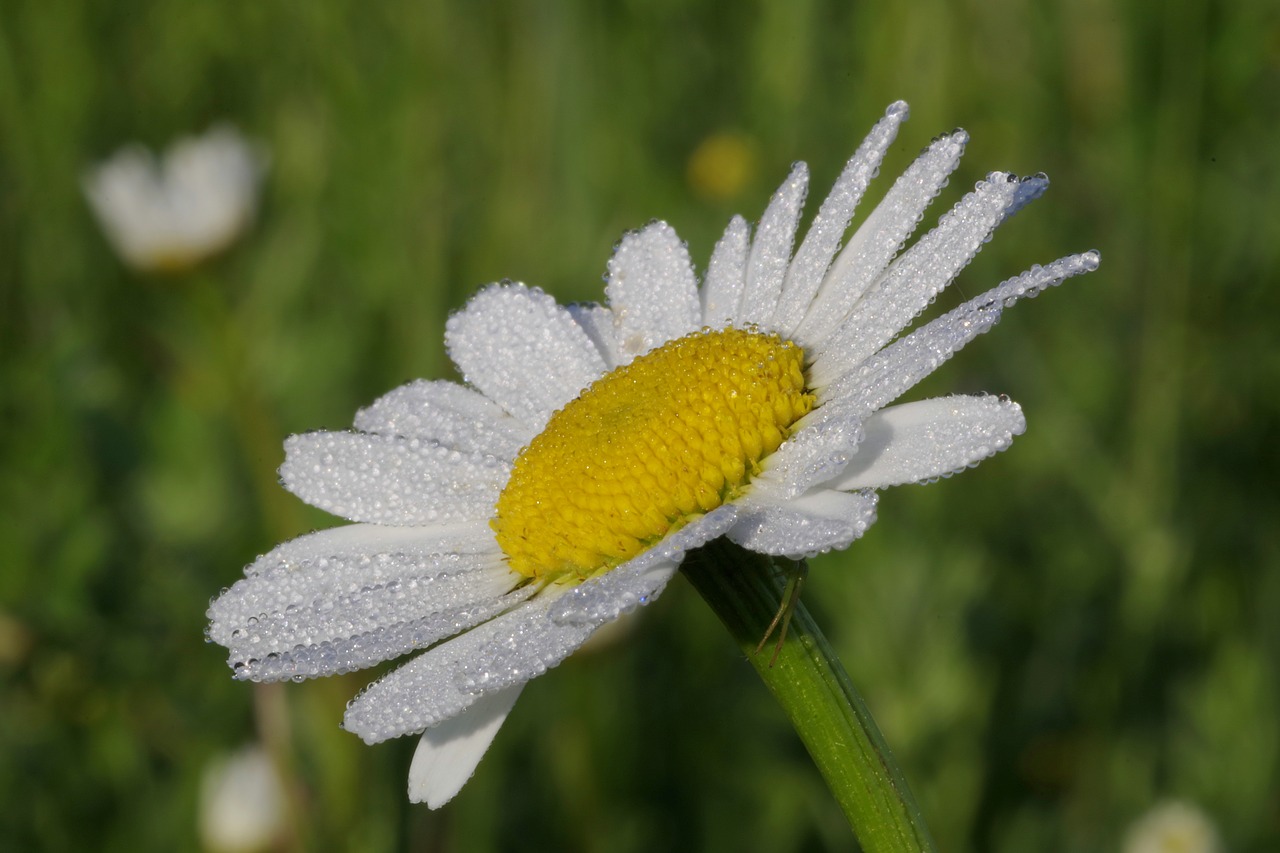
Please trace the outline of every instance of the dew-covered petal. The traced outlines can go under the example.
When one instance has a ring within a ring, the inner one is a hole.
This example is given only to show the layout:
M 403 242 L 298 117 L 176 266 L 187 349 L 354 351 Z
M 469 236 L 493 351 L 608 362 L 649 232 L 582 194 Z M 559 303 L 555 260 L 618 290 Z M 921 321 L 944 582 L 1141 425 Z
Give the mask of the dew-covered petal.
M 691 522 L 684 527 L 626 563 L 596 578 L 575 586 L 559 599 L 550 612 L 551 620 L 564 623 L 590 624 L 613 620 L 638 606 L 645 605 L 658 594 L 688 551 L 707 543 L 728 531 L 736 521 L 738 510 L 735 505 L 724 505 Z
M 884 409 L 872 415 L 863 422 L 864 438 L 845 471 L 825 485 L 829 488 L 844 490 L 885 487 L 929 480 L 964 469 L 1008 447 L 1013 437 L 1025 431 L 1025 419 L 1017 403 L 996 397 L 958 395 L 909 403 Z
M 305 502 L 349 520 L 390 525 L 417 525 L 487 518 L 510 474 L 509 462 L 480 453 L 465 453 L 424 440 L 364 433 L 318 432 L 291 436 L 285 443 L 286 459 L 279 471 L 283 485 Z
M 1043 193 L 1048 182 L 1042 175 L 1020 181 L 1006 173 L 993 173 L 942 218 L 938 226 L 922 238 L 892 265 L 885 275 L 857 304 L 842 327 L 823 345 L 810 374 L 815 387 L 823 387 L 854 368 L 886 344 L 917 316 L 972 258 L 997 225 L 1006 217 Z
M 572 303 L 564 307 L 584 331 L 600 353 L 607 369 L 612 369 L 619 365 L 619 354 L 613 312 L 606 307 L 597 303 Z
M 284 568 L 331 558 L 352 558 L 381 553 L 395 553 L 426 556 L 437 554 L 450 554 L 487 559 L 501 552 L 487 519 L 467 522 L 416 527 L 391 527 L 373 524 L 349 524 L 310 533 L 282 543 L 247 566 L 244 571 L 247 578 L 271 569 Z
M 746 279 L 746 268 L 751 239 L 750 226 L 742 216 L 733 216 L 725 232 L 714 247 L 701 293 L 702 322 L 704 326 L 718 329 L 729 325 L 737 317 Z
M 482 523 L 422 528 L 394 528 L 375 525 L 350 525 L 299 537 L 260 557 L 246 569 L 246 576 L 210 604 L 208 638 L 229 648 L 229 664 L 239 680 L 267 681 L 328 675 L 363 668 L 433 643 L 505 611 L 528 596 L 528 589 L 514 589 L 519 581 L 504 564 L 491 531 Z
M 527 681 L 559 663 L 582 644 L 598 627 L 651 602 L 662 592 L 688 550 L 700 546 L 726 532 L 733 524 L 739 510 L 733 506 L 723 506 L 695 520 L 623 565 L 580 584 L 558 597 L 547 612 L 547 619 L 533 623 L 520 633 L 500 636 L 483 647 L 480 656 L 464 663 L 459 672 L 463 689 L 487 691 Z
M 931 373 L 974 338 L 992 328 L 998 321 L 1003 310 L 1022 298 L 1030 298 L 1070 277 L 1095 270 L 1101 261 L 1098 252 L 1092 251 L 1062 258 L 1042 267 L 1038 265 L 948 312 L 887 347 L 856 370 L 850 372 L 822 392 L 830 400 L 808 417 L 815 419 L 862 417 L 890 403 Z
M 686 246 L 666 222 L 655 222 L 640 231 L 631 232 L 624 236 L 609 263 L 606 290 L 608 304 L 613 313 L 620 358 L 624 363 L 666 342 L 695 331 L 700 326 L 700 305 L 695 277 Z
M 698 519 L 628 563 L 567 591 L 553 585 L 513 610 L 434 647 L 368 687 L 348 707 L 344 727 L 371 743 L 423 730 L 464 711 L 482 694 L 519 685 L 547 671 L 579 647 L 598 627 L 657 597 L 686 551 L 722 534 L 732 524 L 738 510 L 726 505 Z
M 806 163 L 798 162 L 774 195 L 762 216 L 752 243 L 747 263 L 745 287 L 735 321 L 738 326 L 762 323 L 771 317 L 777 307 L 790 261 L 799 219 L 808 189 L 809 173 Z
M 816 417 L 820 409 L 797 423 L 795 432 L 777 451 L 764 460 L 760 474 L 753 480 L 751 494 L 766 500 L 784 501 L 798 496 L 834 477 L 844 470 L 862 438 L 861 419 L 857 417 L 823 418 Z
M 875 519 L 876 497 L 873 492 L 848 493 L 826 489 L 815 489 L 799 497 L 782 502 L 741 507 L 737 523 L 727 534 L 729 539 L 751 551 L 792 558 L 802 558 L 845 547 L 862 535 Z
M 907 103 L 900 101 L 891 105 L 847 163 L 817 213 L 788 271 L 782 297 L 768 326 L 785 337 L 792 336 L 805 316 L 826 275 L 855 210 L 871 180 L 877 173 L 884 155 L 908 115 Z
M 563 406 L 603 373 L 606 367 L 598 350 L 569 312 L 540 290 L 519 284 L 489 285 L 473 297 L 462 310 L 450 317 L 446 325 L 445 341 L 451 358 L 469 383 L 536 432 L 542 428 L 553 411 Z
M 438 808 L 453 798 L 470 778 L 520 695 L 524 685 L 517 686 L 483 696 L 471 707 L 459 715 L 423 732 L 411 763 L 408 779 L 409 802 L 425 803 L 432 809 Z
M 534 435 L 527 424 L 508 415 L 501 407 L 475 390 L 447 381 L 415 380 L 388 393 L 357 413 L 354 425 L 358 430 L 383 435 L 426 439 L 462 452 L 478 452 L 511 460 Z
M 841 325 L 855 304 L 881 275 L 920 221 L 926 208 L 947 183 L 948 177 L 958 164 L 968 138 L 963 130 L 935 140 L 896 181 L 885 197 L 858 229 L 827 272 L 812 306 L 797 332 L 797 340 L 807 346 L 822 346 Z
M 424 730 L 456 716 L 473 705 L 485 690 L 462 688 L 458 672 L 465 662 L 484 666 L 486 650 L 490 643 L 508 637 L 519 639 L 539 626 L 553 626 L 546 613 L 554 600 L 556 590 L 548 590 L 508 612 L 437 645 L 372 683 L 349 703 L 342 726 L 371 744 Z M 573 626 L 560 629 L 584 638 L 595 629 Z

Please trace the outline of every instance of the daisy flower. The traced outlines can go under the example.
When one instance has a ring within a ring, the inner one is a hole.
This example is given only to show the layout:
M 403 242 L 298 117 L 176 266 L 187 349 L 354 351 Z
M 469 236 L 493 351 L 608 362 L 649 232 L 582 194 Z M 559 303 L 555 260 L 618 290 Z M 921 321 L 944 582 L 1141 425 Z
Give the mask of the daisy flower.
M 562 661 L 601 626 L 658 596 L 688 551 L 723 536 L 755 552 L 796 558 L 846 547 L 873 522 L 879 488 L 945 477 L 1003 449 L 1025 428 L 1020 407 L 1002 397 L 958 396 L 889 405 L 999 318 L 1004 308 L 1099 263 L 1093 251 L 1037 266 L 900 338 L 900 333 L 966 265 L 1000 222 L 1044 191 L 1048 180 L 992 172 L 907 251 L 901 248 L 961 157 L 968 136 L 959 130 L 933 141 L 841 248 L 855 208 L 907 114 L 905 103 L 892 105 L 845 167 L 798 247 L 793 248 L 808 181 L 807 167 L 798 163 L 771 200 L 754 232 L 740 216 L 730 222 L 699 285 L 685 245 L 663 221 L 624 236 L 609 263 L 604 304 L 561 305 L 538 289 L 511 282 L 487 286 L 446 323 L 446 348 L 468 384 L 416 380 L 357 412 L 354 431 L 312 433 L 288 438 L 281 481 L 302 500 L 355 523 L 298 537 L 257 559 L 209 608 L 209 637 L 228 648 L 235 678 L 259 681 L 308 678 L 360 669 L 423 648 L 423 652 L 365 689 L 349 705 L 342 725 L 369 743 L 422 732 L 410 772 L 409 797 L 435 807 L 449 800 L 470 776 L 527 682 Z
M 232 753 L 219 756 L 206 766 L 201 779 L 199 807 L 199 825 L 202 849 L 214 853 L 247 853 L 272 849 L 286 834 L 286 794 L 279 776 L 267 752 L 260 746 L 248 745 Z
M 90 205 L 117 253 L 130 265 L 142 271 L 181 271 L 228 247 L 252 221 L 256 208 L 259 184 L 266 168 L 266 157 L 230 126 L 220 125 L 200 137 L 178 140 L 159 161 L 149 150 L 139 145 L 127 146 L 87 173 L 82 184 Z
M 1125 835 L 1122 847 L 1123 853 L 1223 853 L 1223 844 L 1215 825 L 1204 812 L 1191 803 L 1180 801 L 1169 801 L 1157 805 L 1144 814 L 1131 825 Z

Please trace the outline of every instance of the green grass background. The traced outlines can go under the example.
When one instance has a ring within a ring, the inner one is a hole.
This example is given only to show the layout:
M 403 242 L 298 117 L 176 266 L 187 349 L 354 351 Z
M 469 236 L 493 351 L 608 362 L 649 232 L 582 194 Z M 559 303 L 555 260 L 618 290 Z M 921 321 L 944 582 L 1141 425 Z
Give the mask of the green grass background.
M 445 811 L 408 806 L 403 789 L 413 738 L 369 748 L 337 728 L 343 706 L 369 673 L 262 690 L 232 681 L 220 649 L 202 642 L 206 601 L 274 542 L 333 522 L 275 485 L 287 433 L 347 426 L 356 408 L 409 378 L 453 376 L 442 349 L 442 323 L 479 285 L 510 276 L 567 300 L 598 299 L 609 249 L 624 231 L 661 216 L 678 228 L 701 267 L 731 212 L 756 218 L 793 159 L 809 161 L 819 196 L 887 103 L 904 97 L 914 108 L 872 197 L 935 135 L 960 124 L 973 135 L 966 159 L 930 220 L 991 168 L 1051 174 L 1049 196 L 1004 226 L 957 283 L 969 297 L 1034 263 L 1097 247 L 1103 268 L 1015 311 L 912 395 L 991 390 L 1021 401 L 1031 427 L 1010 451 L 959 478 L 885 493 L 878 524 L 847 552 L 815 559 L 805 595 L 879 720 L 946 851 L 1113 851 L 1133 818 L 1164 798 L 1189 799 L 1212 817 L 1233 852 L 1280 849 L 1280 537 L 1276 442 L 1280 432 L 1280 187 L 1280 9 L 1265 0 L 994 0 L 982 3 L 447 2 L 5 1 L 0 19 L 0 849 L 138 851 L 195 849 L 199 774 L 210 759 L 267 731 L 296 792 L 295 850 L 851 850 L 847 828 L 795 737 L 711 614 L 683 581 L 634 621 L 627 637 L 533 682 L 473 781 Z M 83 169 L 132 139 L 158 146 L 221 120 L 232 120 L 273 154 L 258 225 L 232 252 L 181 278 L 149 278 L 124 269 L 99 234 L 78 187 Z M 692 151 L 720 131 L 748 141 L 753 167 L 729 197 L 701 196 L 686 176 Z

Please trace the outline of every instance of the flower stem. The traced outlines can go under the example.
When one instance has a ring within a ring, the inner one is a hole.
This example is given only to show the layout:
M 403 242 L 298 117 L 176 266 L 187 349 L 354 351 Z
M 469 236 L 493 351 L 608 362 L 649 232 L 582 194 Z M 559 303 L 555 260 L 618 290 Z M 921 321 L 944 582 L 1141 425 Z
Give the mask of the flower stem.
M 682 565 L 685 575 L 720 618 L 784 710 L 846 816 L 864 852 L 932 851 L 936 849 L 904 778 L 868 710 L 821 631 L 801 603 L 795 603 L 788 634 L 775 660 L 771 660 L 772 644 L 758 655 L 756 649 L 784 599 L 777 577 L 786 562 L 745 550 L 723 538 L 690 553 Z

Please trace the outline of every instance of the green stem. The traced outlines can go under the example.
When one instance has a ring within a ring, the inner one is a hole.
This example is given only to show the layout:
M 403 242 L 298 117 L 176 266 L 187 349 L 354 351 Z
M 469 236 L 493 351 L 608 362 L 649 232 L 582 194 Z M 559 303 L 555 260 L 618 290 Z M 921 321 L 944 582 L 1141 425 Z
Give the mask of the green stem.
M 782 564 L 721 539 L 690 553 L 682 565 L 685 574 L 728 629 L 786 713 L 850 823 L 865 853 L 936 850 L 903 776 L 869 712 L 829 644 L 802 604 L 796 604 L 785 643 L 773 663 L 771 642 L 758 655 L 755 651 L 784 598 L 777 579 Z

